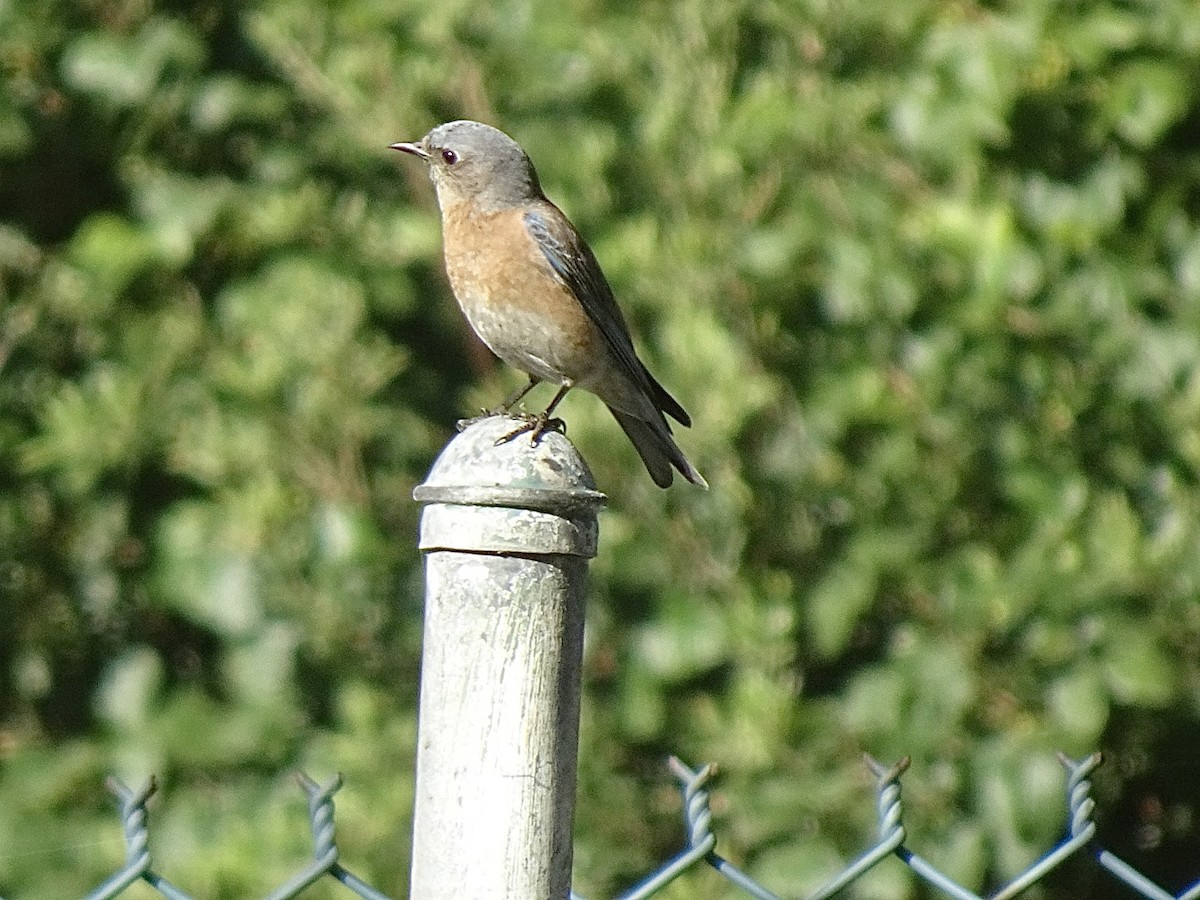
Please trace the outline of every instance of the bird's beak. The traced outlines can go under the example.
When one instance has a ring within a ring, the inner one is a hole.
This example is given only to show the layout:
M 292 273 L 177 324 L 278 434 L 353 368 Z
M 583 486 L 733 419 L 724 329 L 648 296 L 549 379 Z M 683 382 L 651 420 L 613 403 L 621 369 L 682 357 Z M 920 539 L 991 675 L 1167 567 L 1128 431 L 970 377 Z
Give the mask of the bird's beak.
M 399 142 L 389 145 L 389 149 L 400 151 L 416 156 L 424 160 L 429 160 L 429 154 L 420 143 L 406 142 Z

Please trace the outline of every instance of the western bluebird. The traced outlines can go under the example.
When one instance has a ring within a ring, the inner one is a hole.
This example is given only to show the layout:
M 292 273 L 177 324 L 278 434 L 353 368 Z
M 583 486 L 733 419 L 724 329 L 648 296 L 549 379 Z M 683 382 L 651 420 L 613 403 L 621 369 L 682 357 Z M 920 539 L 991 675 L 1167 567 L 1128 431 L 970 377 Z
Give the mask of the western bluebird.
M 428 164 L 441 213 L 446 271 L 453 291 L 471 327 L 498 358 L 529 375 L 530 382 L 497 409 L 505 412 L 542 380 L 561 387 L 543 413 L 508 437 L 533 430 L 535 440 L 552 422 L 550 415 L 571 387 L 579 387 L 594 393 L 605 403 L 632 442 L 657 486 L 668 487 L 673 479 L 672 466 L 694 485 L 708 486 L 675 442 L 665 413 L 687 427 L 692 423 L 684 409 L 653 377 L 636 355 L 629 330 L 594 254 L 564 214 L 544 196 L 531 161 L 519 145 L 502 131 L 476 121 L 455 121 L 435 127 L 419 141 L 392 144 L 390 148 L 415 155 Z

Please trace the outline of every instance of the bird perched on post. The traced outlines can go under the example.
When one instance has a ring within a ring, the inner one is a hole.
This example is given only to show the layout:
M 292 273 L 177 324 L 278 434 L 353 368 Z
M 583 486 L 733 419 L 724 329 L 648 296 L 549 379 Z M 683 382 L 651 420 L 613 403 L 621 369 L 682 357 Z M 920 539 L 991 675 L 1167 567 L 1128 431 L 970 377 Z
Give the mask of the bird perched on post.
M 471 327 L 498 358 L 529 375 L 529 382 L 495 411 L 505 413 L 541 381 L 557 384 L 560 388 L 545 410 L 507 437 L 532 431 L 534 442 L 546 429 L 562 425 L 550 415 L 571 387 L 578 387 L 597 395 L 606 404 L 632 442 L 657 486 L 670 486 L 675 468 L 690 482 L 707 488 L 707 483 L 675 443 L 666 415 L 689 427 L 692 421 L 683 408 L 655 379 L 636 355 L 629 330 L 594 254 L 565 215 L 543 195 L 533 164 L 520 146 L 505 133 L 476 121 L 455 121 L 435 127 L 419 141 L 394 143 L 389 147 L 418 157 L 428 164 L 441 213 L 446 270 L 453 291 Z

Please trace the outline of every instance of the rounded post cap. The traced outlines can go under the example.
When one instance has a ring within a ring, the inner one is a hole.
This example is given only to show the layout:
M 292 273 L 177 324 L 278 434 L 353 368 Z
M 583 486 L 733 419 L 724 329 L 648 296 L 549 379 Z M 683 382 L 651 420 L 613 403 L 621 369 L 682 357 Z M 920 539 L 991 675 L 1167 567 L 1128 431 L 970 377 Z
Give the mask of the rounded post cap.
M 425 482 L 414 489 L 414 499 L 428 506 L 422 515 L 420 549 L 448 549 L 500 553 L 566 553 L 590 557 L 595 554 L 597 510 L 606 496 L 595 489 L 594 478 L 581 456 L 563 434 L 552 430 L 541 435 L 535 445 L 526 433 L 502 440 L 525 422 L 511 416 L 497 415 L 474 421 L 450 441 L 433 465 Z

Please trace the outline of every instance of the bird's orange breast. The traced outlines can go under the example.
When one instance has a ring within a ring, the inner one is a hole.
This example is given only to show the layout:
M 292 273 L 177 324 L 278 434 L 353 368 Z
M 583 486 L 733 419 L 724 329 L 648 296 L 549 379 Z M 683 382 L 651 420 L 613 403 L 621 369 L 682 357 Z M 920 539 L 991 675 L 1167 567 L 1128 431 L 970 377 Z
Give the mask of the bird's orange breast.
M 525 226 L 522 209 L 516 208 L 489 213 L 470 213 L 468 204 L 457 204 L 443 211 L 444 252 L 447 274 L 454 293 L 470 325 L 495 354 L 513 366 L 547 381 L 585 383 L 607 352 L 602 334 L 566 285 L 558 277 Z

